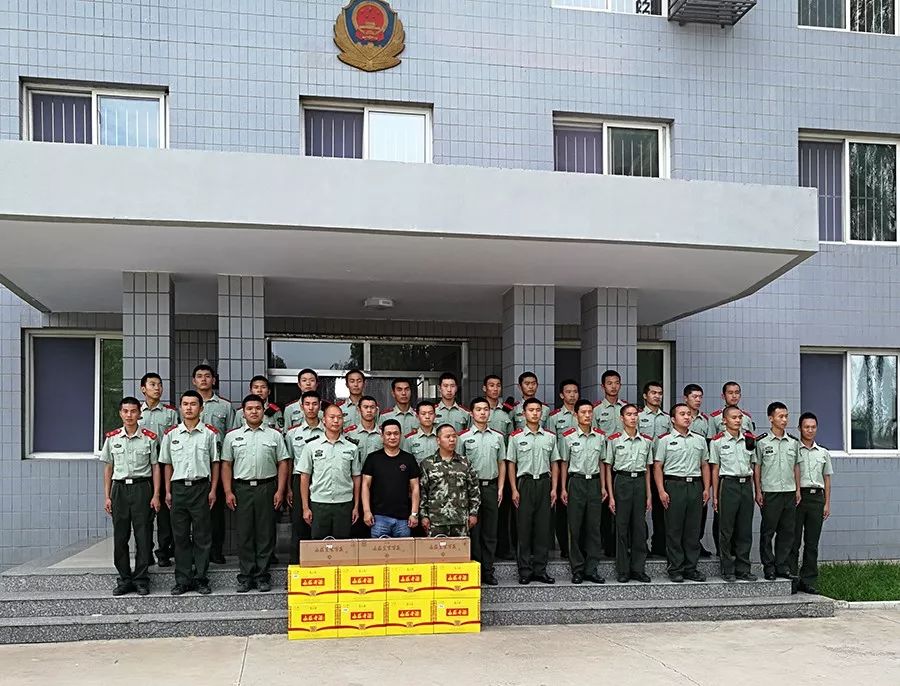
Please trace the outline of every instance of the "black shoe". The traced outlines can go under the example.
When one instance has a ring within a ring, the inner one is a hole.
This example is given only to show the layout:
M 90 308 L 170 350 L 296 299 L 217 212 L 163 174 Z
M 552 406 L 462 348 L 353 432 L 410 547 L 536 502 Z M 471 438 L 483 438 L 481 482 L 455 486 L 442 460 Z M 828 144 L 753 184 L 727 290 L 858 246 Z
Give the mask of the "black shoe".
M 629 580 L 629 576 L 622 575 L 618 575 L 617 578 L 617 582 L 620 583 L 627 583 Z
M 788 580 L 792 580 L 797 578 L 790 574 L 791 573 L 786 573 L 776 572 L 774 577 Z
M 582 584 L 584 580 L 584 576 L 580 573 L 576 573 L 572 575 L 571 582 L 574 584 Z
M 178 596 L 182 595 L 186 593 L 190 590 L 187 586 L 179 585 L 181 584 L 177 584 L 171 588 L 170 594 L 174 596 Z
M 526 585 L 529 584 L 532 579 L 533 578 L 529 575 L 520 575 L 518 578 L 518 583 L 522 585 Z
M 156 564 L 156 562 L 152 557 L 148 562 L 148 566 L 152 566 Z
M 208 583 L 197 582 L 195 591 L 196 590 L 199 594 L 204 595 L 208 595 L 211 593 L 211 589 Z
M 166 557 L 160 557 L 158 560 L 158 566 L 162 568 L 166 568 L 172 566 L 172 562 L 170 558 Z
M 490 586 L 498 586 L 499 583 L 494 574 L 487 574 L 482 577 L 482 584 Z
M 136 590 L 134 585 L 130 581 L 125 583 L 118 583 L 112 592 L 113 596 L 120 596 L 125 595 Z
M 800 586 L 800 590 L 806 593 L 814 595 L 819 595 L 818 590 L 814 586 L 801 582 Z
M 707 580 L 705 575 L 701 572 L 696 570 L 692 572 L 684 575 L 685 579 L 696 582 L 704 582 Z
M 499 552 L 496 554 L 496 558 L 501 560 L 510 561 L 515 559 L 513 554 L 509 552 L 503 551 L 505 552 Z
M 684 577 L 680 574 L 670 574 L 669 577 L 670 581 L 674 583 L 683 583 L 684 581 Z
M 560 555 L 561 559 L 563 559 L 565 560 L 569 559 L 569 553 L 567 552 L 561 552 Z
M 701 546 L 700 553 L 700 557 L 703 558 L 710 558 L 713 554 L 704 547 Z
M 535 581 L 546 584 L 555 584 L 555 579 L 547 574 L 548 573 L 544 573 L 539 575 L 532 575 L 532 579 Z
M 664 552 L 651 552 L 648 557 L 651 559 L 663 559 L 663 560 L 667 559 L 666 553 Z
M 791 578 L 791 594 L 793 595 L 798 593 L 801 589 L 801 581 L 797 578 Z
M 137 585 L 136 590 L 137 594 L 141 596 L 145 596 L 149 595 L 150 591 L 148 585 Z
M 280 563 L 280 562 L 277 556 L 273 553 L 270 557 L 270 564 L 274 564 L 276 565 Z
M 226 564 L 225 556 L 221 553 L 214 553 L 210 555 L 210 562 L 214 564 L 221 565 Z
M 770 581 L 774 581 L 776 578 L 776 574 L 773 572 L 765 572 L 764 576 L 765 580 Z
M 747 572 L 748 573 L 737 574 L 736 577 L 739 581 L 749 582 L 753 582 L 757 581 L 757 576 L 751 573 Z
M 270 581 L 257 581 L 257 587 L 258 591 L 263 593 L 270 592 L 272 587 Z
M 732 583 L 736 582 L 737 578 L 734 574 L 724 574 L 722 578 L 725 582 Z
M 248 582 L 239 582 L 239 583 L 236 589 L 236 593 L 246 593 L 250 591 L 251 587 Z
M 642 583 L 651 583 L 651 577 L 645 573 L 631 573 L 629 578 L 638 581 Z
M 601 576 L 595 573 L 593 574 L 585 575 L 585 580 L 589 581 L 596 584 L 605 584 L 605 579 Z

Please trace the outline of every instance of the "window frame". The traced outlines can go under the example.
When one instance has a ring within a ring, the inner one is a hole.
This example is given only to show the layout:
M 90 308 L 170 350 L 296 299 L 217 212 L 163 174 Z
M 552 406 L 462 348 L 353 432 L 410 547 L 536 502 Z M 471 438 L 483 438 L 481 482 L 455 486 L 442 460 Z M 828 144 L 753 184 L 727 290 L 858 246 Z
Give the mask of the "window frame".
M 611 0 L 604 0 L 606 6 L 602 8 L 586 7 L 577 5 L 578 0 L 550 0 L 551 9 L 555 9 L 603 13 L 623 14 L 634 16 L 645 16 L 663 18 L 668 19 L 669 5 L 671 0 L 661 0 L 661 13 L 658 15 L 645 13 L 629 12 L 625 12 L 610 8 Z
M 864 35 L 887 36 L 895 36 L 900 35 L 898 31 L 900 20 L 898 13 L 900 10 L 900 0 L 894 0 L 894 31 L 891 33 L 877 33 L 865 31 L 854 31 L 850 29 L 850 10 L 851 0 L 843 0 L 844 6 L 844 27 L 813 26 L 799 23 L 799 12 L 798 10 L 797 28 L 821 31 L 843 32 Z
M 124 340 L 123 332 L 82 330 L 76 329 L 37 328 L 23 330 L 24 362 L 23 366 L 24 422 L 23 421 L 25 455 L 26 459 L 97 459 L 103 446 L 100 437 L 102 411 L 100 405 L 102 397 L 101 342 L 105 340 Z M 90 452 L 79 451 L 65 452 L 35 452 L 33 448 L 34 428 L 34 364 L 33 341 L 37 338 L 81 338 L 94 340 L 94 387 L 92 396 L 94 421 L 92 434 L 95 438 L 94 450 Z
M 165 90 L 149 88 L 97 87 L 73 84 L 39 83 L 25 82 L 22 86 L 24 90 L 24 114 L 21 134 L 24 141 L 35 142 L 33 136 L 33 94 L 54 95 L 75 95 L 90 96 L 91 102 L 92 141 L 87 145 L 102 145 L 99 140 L 100 113 L 98 104 L 101 97 L 110 97 L 140 99 L 158 99 L 160 109 L 158 138 L 160 142 L 159 147 L 146 149 L 168 149 L 170 144 L 169 135 L 169 121 L 168 94 Z
M 645 178 L 670 179 L 671 166 L 670 155 L 670 126 L 669 122 L 623 119 L 570 115 L 553 115 L 553 132 L 555 137 L 557 127 L 575 128 L 596 131 L 600 129 L 602 133 L 603 159 L 602 176 L 614 176 L 618 178 Z M 659 175 L 655 177 L 643 177 L 611 174 L 609 170 L 611 161 L 612 147 L 609 142 L 609 129 L 623 129 L 656 130 L 659 152 Z M 577 172 L 563 172 L 567 173 L 579 173 Z
M 663 399 L 661 406 L 664 412 L 674 404 L 674 385 L 672 375 L 672 346 L 670 342 L 664 341 L 646 341 L 648 342 L 637 341 L 636 350 L 660 350 L 663 354 L 663 362 L 662 377 L 660 380 L 663 385 Z M 639 396 L 636 400 L 637 404 L 643 406 L 642 389 L 638 387 L 637 392 Z
M 393 103 L 385 104 L 336 100 L 318 99 L 302 99 L 300 105 L 300 134 L 301 156 L 308 157 L 305 147 L 305 114 L 306 110 L 357 112 L 363 114 L 362 149 L 362 160 L 369 160 L 369 121 L 371 113 L 402 114 L 413 114 L 424 115 L 425 121 L 425 144 L 424 149 L 425 157 L 424 164 L 433 164 L 433 111 L 431 107 L 420 105 L 406 105 Z M 332 159 L 355 159 L 353 158 L 328 158 Z

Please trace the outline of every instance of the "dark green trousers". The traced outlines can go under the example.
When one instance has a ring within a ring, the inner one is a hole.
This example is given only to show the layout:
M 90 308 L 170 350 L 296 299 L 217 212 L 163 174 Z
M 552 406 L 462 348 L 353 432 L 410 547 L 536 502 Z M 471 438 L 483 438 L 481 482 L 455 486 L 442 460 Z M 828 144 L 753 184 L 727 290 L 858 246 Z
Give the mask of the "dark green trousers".
M 754 507 L 752 477 L 743 477 L 743 483 L 738 479 L 723 476 L 719 481 L 719 501 L 718 505 L 719 521 L 718 529 L 721 572 L 723 576 L 749 573 L 751 568 L 752 526 Z
M 497 500 L 497 479 L 479 482 L 481 498 L 477 524 L 471 531 L 471 546 L 473 559 L 481 564 L 482 576 L 493 575 L 497 546 L 499 510 Z
M 546 573 L 549 555 L 551 529 L 550 524 L 551 513 L 550 500 L 550 479 L 548 475 L 536 480 L 530 476 L 520 476 L 517 481 L 520 500 L 516 518 L 518 535 L 517 556 L 517 563 L 520 576 L 542 575 Z
M 824 520 L 825 493 L 823 488 L 801 488 L 801 501 L 796 510 L 794 537 L 790 558 L 790 573 L 795 576 L 799 575 L 801 581 L 810 586 L 815 586 L 818 578 L 818 547 Z M 803 548 L 802 567 L 799 558 L 801 544 Z
M 211 554 L 218 556 L 223 555 L 225 537 L 226 521 L 226 512 L 224 488 L 220 478 L 217 486 L 216 499 L 210 513 L 211 531 Z
M 795 491 L 786 492 L 763 492 L 764 499 L 761 511 L 760 546 L 760 558 L 766 575 L 773 573 L 787 575 L 790 571 L 789 558 L 793 546 L 795 533 L 796 508 Z
M 235 511 L 238 546 L 239 567 L 238 582 L 263 581 L 269 583 L 271 579 L 269 569 L 272 553 L 275 547 L 275 519 L 276 513 L 273 506 L 274 496 L 277 489 L 277 479 L 272 480 L 252 486 L 251 482 L 234 480 L 233 487 L 237 503 Z
M 430 526 L 427 533 L 427 537 L 436 537 L 440 536 L 453 537 L 466 537 L 470 534 L 466 524 L 458 524 L 454 525 L 448 524 L 442 524 L 440 525 L 434 525 Z
M 678 574 L 685 575 L 696 571 L 700 553 L 699 533 L 701 517 L 703 484 L 700 477 L 696 477 L 692 482 L 688 482 L 669 479 L 665 479 L 665 489 L 671 499 L 665 516 L 667 559 L 667 571 L 670 576 Z
M 302 502 L 300 494 L 300 474 L 293 474 L 291 478 L 291 485 L 293 504 L 290 510 L 291 528 L 291 546 L 289 560 L 290 564 L 299 564 L 299 542 L 302 540 L 308 540 L 312 539 L 311 528 L 303 519 L 302 514 Z
M 313 516 L 311 527 L 311 535 L 312 539 L 320 540 L 329 537 L 340 539 L 350 539 L 351 527 L 351 520 L 353 508 L 353 500 L 343 503 L 321 503 L 311 502 L 310 506 Z
M 599 474 L 587 480 L 581 474 L 570 474 L 568 482 L 568 513 L 569 561 L 572 574 L 596 574 L 602 548 L 600 533 L 601 514 L 603 506 Z
M 174 546 L 172 528 L 171 512 L 165 503 L 164 493 L 160 495 L 160 509 L 156 516 L 157 540 L 157 547 L 155 552 L 158 559 L 171 559 L 174 554 Z
M 148 568 L 152 558 L 153 517 L 150 502 L 153 487 L 151 481 L 142 481 L 137 483 L 127 484 L 113 481 L 111 492 L 114 552 L 114 564 L 118 572 L 120 584 L 132 583 L 145 586 L 149 584 Z M 134 570 L 132 571 L 130 562 L 129 541 L 133 530 L 136 550 Z
M 616 571 L 619 576 L 644 573 L 647 554 L 646 502 L 648 496 L 644 471 L 633 477 L 628 474 L 615 473 L 613 485 L 616 503 L 615 521 L 617 534 L 616 553 Z
M 171 485 L 172 493 L 172 522 L 175 551 L 175 573 L 176 583 L 183 586 L 191 587 L 198 583 L 208 583 L 208 574 L 211 545 L 211 519 L 208 498 L 210 487 L 209 478 L 194 482 L 189 487 L 180 481 L 173 481 Z

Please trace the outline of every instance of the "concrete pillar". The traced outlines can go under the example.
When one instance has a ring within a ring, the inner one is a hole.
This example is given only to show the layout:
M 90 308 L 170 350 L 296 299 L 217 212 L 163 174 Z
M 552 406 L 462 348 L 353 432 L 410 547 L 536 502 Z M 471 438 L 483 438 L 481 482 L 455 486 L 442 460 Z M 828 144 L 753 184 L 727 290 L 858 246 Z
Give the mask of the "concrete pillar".
M 170 273 L 142 272 L 123 272 L 123 392 L 140 398 L 140 379 L 147 372 L 159 373 L 164 385 L 163 399 L 174 400 L 178 390 L 173 387 L 174 319 L 174 289 Z
M 604 398 L 599 378 L 606 369 L 613 369 L 619 372 L 622 379 L 621 397 L 631 402 L 637 402 L 637 291 L 633 289 L 596 288 L 581 296 L 581 393 L 583 397 L 596 401 Z
M 264 277 L 250 276 L 218 275 L 218 355 L 219 393 L 237 406 L 247 392 L 249 379 L 258 374 L 265 374 L 266 364 L 264 289 Z
M 503 294 L 502 353 L 504 396 L 513 396 L 518 399 L 520 394 L 516 385 L 518 375 L 524 371 L 533 371 L 537 376 L 540 384 L 538 398 L 552 406 L 555 396 L 555 287 L 551 285 L 515 285 Z

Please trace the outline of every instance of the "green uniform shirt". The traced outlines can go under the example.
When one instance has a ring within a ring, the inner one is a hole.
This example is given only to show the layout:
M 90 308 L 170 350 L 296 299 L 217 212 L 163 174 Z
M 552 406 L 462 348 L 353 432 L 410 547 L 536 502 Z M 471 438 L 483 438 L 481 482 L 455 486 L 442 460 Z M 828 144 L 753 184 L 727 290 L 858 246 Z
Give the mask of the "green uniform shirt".
M 112 479 L 117 480 L 132 478 L 143 478 L 152 476 L 152 465 L 157 464 L 157 446 L 158 436 L 151 430 L 139 427 L 133 436 L 128 436 L 124 426 L 107 433 L 100 455 L 100 460 L 113 466 Z
M 517 429 L 511 433 L 508 443 L 505 459 L 517 465 L 517 476 L 528 476 L 537 477 L 550 472 L 551 463 L 561 460 L 557 444 L 556 435 L 540 427 L 537 432 L 533 432 L 528 428 L 523 429 Z
M 700 411 L 693 419 L 689 428 L 691 432 L 699 434 L 705 438 L 710 436 L 710 422 L 709 415 L 708 415 Z
M 224 439 L 221 460 L 233 463 L 233 479 L 250 480 L 267 479 L 277 476 L 278 470 L 277 462 L 289 459 L 282 434 L 275 428 L 263 425 L 254 430 L 246 425 L 229 431 Z
M 833 471 L 830 452 L 814 442 L 812 448 L 808 448 L 801 442 L 799 446 L 800 470 L 800 484 L 802 488 L 825 488 L 825 475 L 832 475 Z
M 489 427 L 484 430 L 479 429 L 474 424 L 460 433 L 457 444 L 457 452 L 469 461 L 475 473 L 478 480 L 491 480 L 499 477 L 499 464 L 505 457 L 505 443 L 503 435 L 499 432 Z
M 506 440 L 513 429 L 514 425 L 510 412 L 513 408 L 513 406 L 501 403 L 496 406 L 491 408 L 488 421 L 488 426 L 493 429 L 501 433 Z
M 471 422 L 471 415 L 467 409 L 455 402 L 449 407 L 444 404 L 442 400 L 435 405 L 435 419 L 434 426 L 438 427 L 443 424 L 450 424 L 459 432 L 468 427 Z
M 405 412 L 396 407 L 392 407 L 382 411 L 378 419 L 377 424 L 379 430 L 383 422 L 389 419 L 393 419 L 399 422 L 401 426 L 401 436 L 404 436 L 418 428 L 418 420 L 414 409 L 410 406 Z
M 420 464 L 424 459 L 437 453 L 438 447 L 437 437 L 433 428 L 431 433 L 425 434 L 420 427 L 415 430 L 405 435 L 401 445 L 401 449 L 412 454 Z
M 512 420 L 516 429 L 526 429 L 526 422 L 524 414 L 524 409 L 523 405 L 524 401 L 519 401 L 514 404 Z M 540 424 L 542 427 L 546 427 L 550 411 L 550 407 L 543 403 Z
M 593 418 L 594 426 L 603 430 L 607 435 L 624 430 L 620 413 L 621 407 L 627 404 L 624 400 L 618 399 L 615 403 L 611 403 L 605 398 L 594 405 Z
M 160 449 L 159 462 L 163 464 L 171 464 L 173 468 L 172 480 L 198 480 L 211 477 L 211 463 L 220 461 L 219 450 L 219 435 L 214 427 L 201 422 L 193 429 L 188 429 L 182 421 L 165 432 Z
M 638 427 L 639 432 L 655 438 L 671 430 L 671 423 L 669 415 L 661 410 L 654 412 L 645 407 L 639 414 Z
M 359 446 L 361 463 L 364 463 L 366 458 L 370 453 L 383 448 L 383 439 L 381 434 L 376 425 L 371 431 L 366 429 L 360 424 L 354 424 L 344 429 L 344 436 L 348 438 Z
M 298 400 L 291 403 L 284 408 L 283 414 L 285 427 L 291 428 L 299 424 L 306 424 L 306 420 L 301 401 Z M 323 410 L 318 411 L 318 417 L 320 421 L 323 419 Z
M 361 463 L 358 446 L 342 435 L 333 443 L 324 435 L 305 445 L 299 459 L 295 464 L 294 471 L 310 475 L 310 500 L 317 503 L 345 503 L 353 500 L 353 478 L 361 475 Z
M 279 406 L 273 403 L 266 403 L 264 410 L 262 424 L 275 429 L 281 433 L 285 426 L 283 413 Z M 235 411 L 232 429 L 243 427 L 246 423 L 243 413 L 243 409 L 239 409 Z
M 577 473 L 586 476 L 594 477 L 600 474 L 600 465 L 606 455 L 606 434 L 601 430 L 593 427 L 587 434 L 577 425 L 565 430 L 558 444 L 561 460 L 567 462 L 569 474 Z
M 709 458 L 705 436 L 690 431 L 686 436 L 674 431 L 658 436 L 655 452 L 654 461 L 663 464 L 663 473 L 667 476 L 690 477 L 701 477 L 701 463 Z
M 786 433 L 779 439 L 771 433 L 766 433 L 757 439 L 753 463 L 760 464 L 760 477 L 762 492 L 790 492 L 796 490 L 794 467 L 800 463 L 799 450 L 799 441 L 794 437 Z
M 286 433 L 284 440 L 288 454 L 290 459 L 299 460 L 302 451 L 306 444 L 320 437 L 325 437 L 324 425 L 320 423 L 315 427 L 311 427 L 304 423 L 293 426 Z
M 708 417 L 709 429 L 709 434 L 710 438 L 718 434 L 727 432 L 724 422 L 724 412 L 727 407 L 710 413 Z M 742 416 L 741 433 L 751 433 L 755 434 L 756 427 L 749 412 L 741 410 Z
M 142 428 L 146 428 L 157 435 L 157 441 L 161 441 L 166 429 L 179 423 L 179 418 L 178 413 L 175 407 L 169 404 L 159 403 L 151 410 L 145 401 L 141 405 L 141 416 L 138 422 L 138 426 Z
M 719 464 L 719 476 L 748 477 L 752 474 L 753 451 L 747 450 L 745 436 L 742 432 L 736 437 L 726 431 L 715 435 L 709 443 L 709 464 Z
M 430 456 L 421 462 L 420 491 L 420 517 L 430 519 L 430 523 L 435 526 L 464 525 L 468 516 L 477 516 L 480 508 L 480 489 L 475 473 L 467 459 L 455 453 L 451 459 L 445 460 L 437 455 Z
M 608 437 L 606 451 L 605 462 L 610 465 L 613 471 L 638 472 L 644 472 L 653 461 L 653 437 L 637 432 L 633 438 L 625 432 L 621 432 L 615 432 Z
M 577 419 L 574 413 L 564 406 L 553 410 L 549 414 L 545 425 L 547 429 L 555 433 L 558 441 L 558 450 L 562 456 L 563 434 L 567 429 L 577 426 Z
M 348 427 L 353 424 L 360 425 L 360 416 L 358 404 L 349 399 L 339 399 L 334 402 L 339 407 L 340 407 L 343 413 L 343 424 L 344 428 Z
M 204 401 L 202 408 L 200 419 L 200 423 L 212 425 L 218 432 L 217 438 L 220 446 L 225 434 L 230 428 L 234 428 L 235 412 L 231 404 L 227 401 L 215 394 L 208 400 Z

